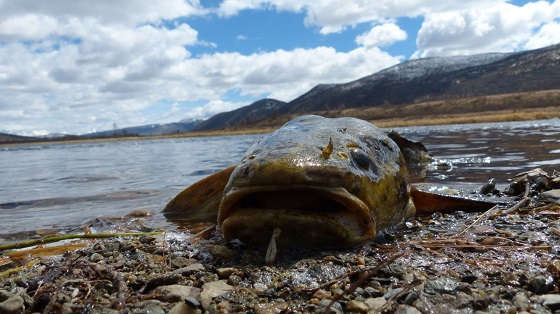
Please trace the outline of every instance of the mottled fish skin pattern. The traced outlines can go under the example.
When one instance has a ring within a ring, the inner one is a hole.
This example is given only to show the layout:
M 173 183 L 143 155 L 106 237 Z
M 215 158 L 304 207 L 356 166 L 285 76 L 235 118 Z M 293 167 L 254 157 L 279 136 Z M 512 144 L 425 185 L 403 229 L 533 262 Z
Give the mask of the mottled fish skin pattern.
M 369 221 L 364 222 L 370 229 L 361 236 L 345 239 L 349 244 L 373 239 L 377 232 L 399 223 L 414 213 L 414 206 L 410 199 L 406 163 L 398 146 L 384 131 L 365 121 L 353 118 L 328 118 L 312 115 L 299 117 L 286 123 L 279 129 L 255 143 L 247 152 L 240 165 L 235 168 L 224 190 L 224 196 L 218 214 L 218 226 L 223 229 L 223 223 L 231 213 L 231 196 L 240 190 L 268 186 L 292 188 L 302 187 L 335 188 L 344 189 L 367 205 Z M 224 232 L 226 239 L 237 235 Z M 328 146 L 332 141 L 332 151 Z

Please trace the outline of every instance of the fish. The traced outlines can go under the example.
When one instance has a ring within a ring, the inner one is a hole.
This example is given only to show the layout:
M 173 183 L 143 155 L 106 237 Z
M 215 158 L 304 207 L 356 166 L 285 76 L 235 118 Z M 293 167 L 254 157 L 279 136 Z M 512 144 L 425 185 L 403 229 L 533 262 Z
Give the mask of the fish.
M 492 203 L 441 196 L 415 190 L 410 183 L 411 171 L 426 165 L 431 159 L 426 148 L 420 143 L 406 139 L 394 131 L 388 132 L 366 121 L 351 117 L 327 118 L 315 115 L 304 115 L 291 120 L 272 133 L 261 138 L 250 147 L 239 163 L 203 179 L 184 190 L 168 203 L 162 212 L 169 220 L 179 223 L 202 221 L 215 222 L 226 240 L 238 239 L 246 243 L 259 246 L 268 246 L 269 250 L 275 251 L 277 246 L 349 246 L 373 240 L 379 232 L 397 225 L 417 214 L 427 214 L 448 209 L 465 208 L 480 210 L 490 208 Z

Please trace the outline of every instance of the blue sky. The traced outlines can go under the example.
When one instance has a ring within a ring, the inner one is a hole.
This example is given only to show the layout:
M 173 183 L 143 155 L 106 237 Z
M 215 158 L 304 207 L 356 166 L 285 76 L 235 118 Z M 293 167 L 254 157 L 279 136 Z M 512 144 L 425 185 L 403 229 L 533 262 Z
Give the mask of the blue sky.
M 73 0 L 47 0 L 0 1 L 0 131 L 28 135 L 55 133 L 81 133 L 143 124 L 175 122 L 185 119 L 203 119 L 219 112 L 233 110 L 264 97 L 289 101 L 318 84 L 347 82 L 413 58 L 514 51 L 538 48 L 560 42 L 560 0 L 537 1 L 519 0 L 404 1 L 266 0 L 101 0 L 93 2 L 77 2 Z

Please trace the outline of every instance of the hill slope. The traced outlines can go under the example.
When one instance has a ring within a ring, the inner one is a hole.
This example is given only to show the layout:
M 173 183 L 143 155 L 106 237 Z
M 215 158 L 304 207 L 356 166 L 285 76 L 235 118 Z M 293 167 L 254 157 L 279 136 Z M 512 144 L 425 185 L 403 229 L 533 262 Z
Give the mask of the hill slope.
M 260 124 L 266 119 L 278 121 L 285 120 L 281 118 L 295 115 L 363 107 L 392 106 L 397 107 L 407 104 L 452 99 L 469 98 L 480 96 L 507 94 L 521 92 L 556 89 L 560 88 L 560 44 L 540 49 L 513 53 L 496 53 L 467 56 L 439 57 L 410 60 L 349 83 L 340 84 L 318 85 L 306 93 L 288 103 L 259 111 L 263 100 L 231 112 L 218 114 L 197 127 L 196 130 L 207 130 L 245 128 Z

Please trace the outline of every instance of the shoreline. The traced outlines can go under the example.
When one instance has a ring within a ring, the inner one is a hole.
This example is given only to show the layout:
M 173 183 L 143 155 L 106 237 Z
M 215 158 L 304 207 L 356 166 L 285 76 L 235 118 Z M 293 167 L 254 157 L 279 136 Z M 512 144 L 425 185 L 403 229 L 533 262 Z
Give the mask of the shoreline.
M 440 114 L 421 116 L 413 116 L 397 117 L 377 119 L 364 119 L 382 128 L 442 125 L 479 123 L 505 122 L 543 120 L 560 118 L 560 111 L 558 106 L 547 106 L 549 107 L 529 108 L 502 110 L 492 110 L 479 112 L 461 113 Z M 190 132 L 175 134 L 151 136 L 137 136 L 115 137 L 83 139 L 71 139 L 15 142 L 0 143 L 0 147 L 5 146 L 19 146 L 38 145 L 106 142 L 140 140 L 148 140 L 201 137 L 249 135 L 254 134 L 263 134 L 272 132 L 282 125 L 253 128 L 234 129 L 210 131 Z M 347 116 L 354 116 L 352 113 Z

